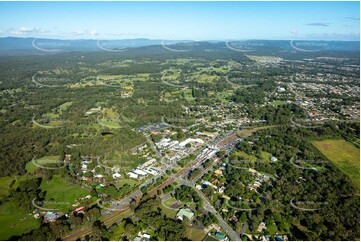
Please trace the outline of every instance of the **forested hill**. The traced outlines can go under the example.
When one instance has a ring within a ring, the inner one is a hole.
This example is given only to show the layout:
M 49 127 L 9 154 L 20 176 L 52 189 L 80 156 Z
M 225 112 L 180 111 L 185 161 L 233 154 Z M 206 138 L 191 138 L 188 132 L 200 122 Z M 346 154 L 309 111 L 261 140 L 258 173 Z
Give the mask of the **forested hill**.
M 5 37 L 7 38 L 0 38 L 0 55 L 35 55 L 56 54 L 64 52 L 72 52 L 76 51 L 87 52 L 103 52 L 120 53 L 129 52 L 130 49 L 138 49 L 142 52 L 154 54 L 162 54 L 165 52 L 172 52 L 181 55 L 193 55 L 189 52 L 200 51 L 210 52 L 225 51 L 234 52 L 239 54 L 252 53 L 259 51 L 269 54 L 273 54 L 281 52 L 292 52 L 296 51 L 301 52 L 338 51 L 359 51 L 360 41 L 322 41 L 300 40 L 252 40 L 230 41 L 203 41 L 181 40 L 165 40 L 140 38 L 134 39 L 108 40 L 84 39 L 63 40 L 57 39 L 31 38 Z

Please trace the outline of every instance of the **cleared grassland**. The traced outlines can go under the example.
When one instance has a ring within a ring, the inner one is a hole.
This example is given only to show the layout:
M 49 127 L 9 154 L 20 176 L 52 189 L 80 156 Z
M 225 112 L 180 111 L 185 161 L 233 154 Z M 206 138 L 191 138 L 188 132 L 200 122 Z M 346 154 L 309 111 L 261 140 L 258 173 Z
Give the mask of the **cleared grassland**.
M 46 195 L 44 204 L 52 209 L 58 209 L 66 211 L 68 209 L 73 209 L 72 205 L 76 199 L 81 198 L 87 196 L 89 192 L 78 185 L 73 185 L 68 183 L 64 181 L 63 177 L 58 175 L 54 175 L 52 179 L 48 181 L 43 180 L 40 187 L 42 191 L 46 191 Z
M 162 211 L 167 217 L 171 218 L 175 218 L 176 215 L 178 211 L 177 210 L 173 210 L 163 206 L 162 204 L 160 207 L 162 210 Z
M 47 166 L 52 167 L 52 163 L 61 163 L 60 158 L 60 156 L 45 156 L 41 158 L 39 158 L 34 160 L 34 163 L 32 160 L 27 163 L 25 168 L 26 168 L 27 173 L 32 173 L 41 167 L 38 166 L 34 164 L 37 164 L 45 167 Z
M 237 157 L 247 160 L 252 161 L 256 161 L 257 159 L 257 157 L 253 155 L 250 155 L 242 151 L 236 151 L 235 154 Z
M 237 132 L 238 135 L 242 137 L 249 136 L 255 132 L 256 132 L 260 130 L 276 127 L 275 125 L 273 126 L 262 126 L 249 129 L 244 129 L 242 130 Z
M 58 107 L 63 111 L 65 111 L 74 103 L 72 102 L 66 102 L 62 104 Z
M 105 118 L 110 119 L 117 119 L 119 115 L 115 112 L 113 108 L 108 108 L 106 109 L 105 109 L 103 113 Z
M 12 177 L 0 177 L 0 196 L 4 195 L 8 195 L 11 183 L 16 179 Z
M 187 233 L 186 231 L 187 238 L 191 239 L 193 241 L 202 241 L 203 239 L 206 235 L 203 230 L 198 229 L 193 227 L 189 227 L 188 229 L 187 227 Z
M 356 188 L 360 189 L 360 172 L 359 174 L 360 166 L 360 150 L 351 143 L 344 140 L 324 140 L 322 141 L 313 141 L 312 144 L 324 155 L 339 169 L 351 179 L 353 184 Z
M 8 202 L 0 206 L 0 240 L 7 240 L 11 236 L 16 235 L 20 235 L 23 233 L 29 232 L 33 229 L 37 229 L 40 225 L 40 221 L 35 219 L 32 215 L 27 213 L 13 204 L 13 203 Z
M 167 217 L 172 218 L 174 218 L 176 215 L 178 211 L 178 209 L 173 209 L 170 207 L 178 201 L 172 197 L 169 197 L 161 202 L 161 204 L 160 208 L 162 209 L 163 213 L 165 213 Z
M 59 118 L 59 114 L 48 112 L 50 113 L 47 113 L 43 114 L 43 117 L 46 118 L 54 119 Z
M 116 187 L 119 188 L 126 184 L 131 185 L 129 186 L 134 186 L 138 184 L 138 181 L 137 181 L 130 179 L 120 179 L 116 181 L 115 184 Z
M 171 207 L 173 204 L 177 202 L 177 200 L 175 198 L 171 197 L 168 198 L 163 201 L 165 206 Z
M 103 121 L 99 122 L 100 125 L 113 129 L 118 129 L 122 127 L 118 122 L 114 121 Z

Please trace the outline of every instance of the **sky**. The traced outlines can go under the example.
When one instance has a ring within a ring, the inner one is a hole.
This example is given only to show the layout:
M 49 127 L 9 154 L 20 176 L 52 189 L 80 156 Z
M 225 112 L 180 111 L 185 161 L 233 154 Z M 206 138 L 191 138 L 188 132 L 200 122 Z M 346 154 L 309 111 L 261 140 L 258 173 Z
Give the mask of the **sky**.
M 69 39 L 126 39 L 143 38 L 173 40 L 211 40 L 280 39 L 337 40 L 360 40 L 360 2 L 0 2 L 0 38 L 5 36 Z

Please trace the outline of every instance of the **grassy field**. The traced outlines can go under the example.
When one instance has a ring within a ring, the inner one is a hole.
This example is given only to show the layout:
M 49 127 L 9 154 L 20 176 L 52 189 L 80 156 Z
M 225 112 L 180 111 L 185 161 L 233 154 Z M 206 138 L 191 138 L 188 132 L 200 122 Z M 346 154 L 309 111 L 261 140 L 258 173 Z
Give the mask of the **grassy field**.
M 50 121 L 50 122 L 45 124 L 41 124 L 35 121 L 33 121 L 33 127 L 36 128 L 34 127 L 48 128 L 52 128 L 52 127 L 54 128 L 59 127 L 65 124 L 65 122 L 60 120 L 56 121 Z
M 163 210 L 162 211 L 167 217 L 171 218 L 175 218 L 176 214 L 177 214 L 178 210 L 168 209 L 170 208 L 165 207 L 162 205 L 159 207 Z
M 170 197 L 161 202 L 164 203 L 160 206 L 163 212 L 170 218 L 174 218 L 176 215 L 178 211 L 178 209 L 172 209 L 168 207 L 170 207 L 175 203 L 178 201 L 172 197 Z
M 7 195 L 9 191 L 8 192 L 11 183 L 12 183 L 13 180 L 16 180 L 12 177 L 0 177 L 0 196 L 5 195 Z
M 48 113 L 46 113 L 42 115 L 44 118 L 48 118 L 53 119 L 59 118 L 59 114 L 54 113 L 50 112 Z
M 41 190 L 46 191 L 46 200 L 48 204 L 44 203 L 44 207 L 47 206 L 46 208 L 59 209 L 64 209 L 64 210 L 73 208 L 72 206 L 76 199 L 84 197 L 90 193 L 78 185 L 74 185 L 66 183 L 60 175 L 56 175 L 49 181 L 43 181 L 40 186 Z
M 40 226 L 40 222 L 32 217 L 32 215 L 27 214 L 21 209 L 9 202 L 0 206 L 0 240 L 7 240 L 10 236 L 15 235 L 20 235 L 23 233 L 25 233 L 37 228 Z
M 58 120 L 60 121 L 51 121 L 45 125 L 51 126 L 55 126 L 53 127 L 64 125 L 65 123 L 66 122 L 62 121 Z
M 121 180 L 117 180 L 115 184 L 115 185 L 117 188 L 121 187 L 126 184 L 128 184 L 132 186 L 134 186 L 138 184 L 138 182 L 134 180 L 130 179 L 119 179 Z
M 266 161 L 270 161 L 272 156 L 273 155 L 267 152 L 262 151 L 260 152 L 261 154 L 262 159 Z
M 249 161 L 254 161 L 258 160 L 256 156 L 252 155 L 249 155 L 242 151 L 237 151 L 235 152 L 236 156 Z
M 105 110 L 104 108 L 103 114 L 104 118 L 111 120 L 118 119 L 119 117 L 118 112 L 117 114 L 113 108 L 106 108 Z
M 58 107 L 63 111 L 65 111 L 74 103 L 72 102 L 66 102 L 62 104 Z
M 35 165 L 34 163 L 39 164 L 41 166 L 51 166 L 51 162 L 59 162 L 60 164 L 60 156 L 44 156 L 44 157 L 37 159 L 34 160 L 34 162 L 32 160 L 27 163 L 25 168 L 26 168 L 27 173 L 32 173 L 36 170 L 40 168 L 40 167 Z M 49 163 L 50 165 L 48 165 Z
M 171 92 L 165 92 L 164 95 L 164 99 L 167 101 L 175 101 L 175 100 L 184 98 L 187 102 L 192 102 L 196 99 L 192 97 L 192 90 L 190 89 L 184 89 L 186 90 L 182 90 Z
M 193 241 L 202 241 L 206 234 L 205 234 L 203 230 L 200 230 L 195 228 L 189 227 L 191 228 L 187 228 L 186 234 L 187 238 L 188 238 Z
M 171 197 L 167 198 L 167 199 L 163 201 L 166 206 L 171 207 L 173 204 L 177 202 L 177 200 L 175 199 L 176 198 Z
M 213 96 L 220 101 L 226 103 L 230 102 L 228 101 L 230 100 L 226 99 L 234 94 L 234 91 L 232 90 L 224 90 L 226 91 L 217 92 L 209 91 L 208 94 L 209 96 Z
M 214 237 L 209 235 L 208 235 L 204 238 L 203 242 L 204 241 L 217 241 L 219 240 Z
M 275 106 L 279 106 L 287 104 L 287 102 L 283 101 L 276 100 L 278 101 L 273 101 L 271 104 Z
M 99 124 L 106 127 L 113 129 L 118 129 L 122 127 L 118 122 L 114 121 L 100 121 Z
M 100 121 L 99 124 L 106 127 L 115 129 L 120 128 L 121 128 L 121 126 L 118 121 L 119 118 L 119 114 L 115 112 L 116 111 L 112 108 L 107 108 L 103 110 L 103 119 L 99 120 Z
M 324 140 L 322 141 L 313 141 L 312 144 L 324 155 L 339 169 L 351 179 L 353 184 L 356 188 L 360 189 L 360 172 L 359 174 L 360 166 L 360 150 L 350 143 L 344 140 Z
M 201 74 L 194 74 L 189 77 L 194 80 L 195 80 L 199 83 L 209 83 L 217 81 L 221 80 L 220 79 L 219 77 L 215 75 Z
M 27 173 L 32 173 L 38 169 L 39 169 L 39 167 L 35 165 L 32 161 L 29 161 L 26 165 L 25 170 L 26 168 Z
M 260 130 L 276 127 L 277 126 L 259 126 L 261 127 L 257 127 L 250 129 L 244 129 L 240 131 L 237 132 L 237 134 L 241 137 L 250 136 L 251 134 Z
M 56 113 L 52 112 L 49 112 L 42 115 L 45 118 L 56 119 L 60 117 L 60 114 Z M 63 111 L 65 111 L 74 103 L 72 102 L 66 102 L 58 106 L 59 110 L 60 108 L 60 113 Z

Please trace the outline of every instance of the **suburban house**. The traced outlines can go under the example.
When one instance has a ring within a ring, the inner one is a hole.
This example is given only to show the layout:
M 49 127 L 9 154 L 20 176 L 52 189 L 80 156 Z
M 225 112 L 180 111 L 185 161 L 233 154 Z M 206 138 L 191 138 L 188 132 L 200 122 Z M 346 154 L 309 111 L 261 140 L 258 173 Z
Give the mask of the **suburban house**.
M 120 174 L 116 172 L 116 174 L 115 172 L 112 176 L 114 180 L 115 179 L 122 177 L 121 176 Z
M 59 217 L 58 214 L 57 214 L 53 212 L 47 212 L 44 216 L 44 221 L 47 222 L 55 222 L 58 217 Z
M 127 174 L 128 174 L 130 178 L 138 179 L 138 174 L 136 174 L 132 172 L 128 172 Z
M 266 229 L 267 229 L 266 224 L 263 222 L 262 221 L 258 227 L 257 231 L 260 232 L 261 232 Z

